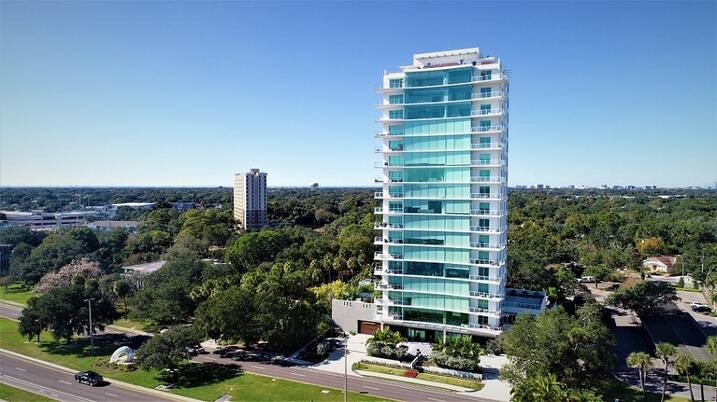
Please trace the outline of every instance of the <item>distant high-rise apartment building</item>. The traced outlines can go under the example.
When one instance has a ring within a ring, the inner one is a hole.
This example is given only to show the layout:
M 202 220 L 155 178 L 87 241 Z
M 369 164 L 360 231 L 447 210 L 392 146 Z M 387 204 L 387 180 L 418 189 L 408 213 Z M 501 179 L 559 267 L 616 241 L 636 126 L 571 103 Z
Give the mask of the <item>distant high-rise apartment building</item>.
M 258 169 L 251 169 L 248 173 L 243 173 L 235 174 L 234 179 L 234 219 L 238 221 L 242 229 L 257 229 L 267 225 L 267 173 L 262 172 Z
M 400 331 L 410 339 L 431 341 L 452 333 L 494 337 L 521 312 L 537 313 L 545 308 L 545 296 L 540 292 L 506 289 L 507 273 L 508 85 L 507 73 L 498 58 L 481 56 L 478 48 L 415 54 L 412 65 L 401 67 L 399 72 L 385 73 L 380 91 L 383 95 L 381 122 L 384 128 L 376 135 L 382 142 L 377 151 L 382 157 L 378 165 L 383 174 L 377 179 L 383 190 L 375 194 L 381 205 L 375 212 L 381 219 L 374 227 L 381 232 L 374 243 L 382 248 L 375 256 L 375 274 L 380 277 L 378 288 L 384 292 L 376 301 L 376 322 Z

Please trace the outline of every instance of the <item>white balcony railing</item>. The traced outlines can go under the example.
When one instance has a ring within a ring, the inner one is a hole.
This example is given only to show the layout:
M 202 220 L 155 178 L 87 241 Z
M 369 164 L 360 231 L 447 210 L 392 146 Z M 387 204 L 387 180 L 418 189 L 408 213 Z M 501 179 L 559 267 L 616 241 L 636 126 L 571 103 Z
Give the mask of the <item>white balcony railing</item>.
M 492 294 L 484 292 L 470 291 L 469 294 L 472 297 L 476 297 L 494 299 L 500 299 L 504 296 L 497 294 Z
M 486 92 L 473 92 L 471 98 L 474 99 L 484 99 L 489 98 L 500 97 L 503 95 L 502 91 L 498 90 L 492 90 L 494 91 Z
M 497 244 L 485 243 L 476 242 L 474 243 L 470 243 L 470 247 L 473 248 L 501 248 L 501 246 Z
M 471 132 L 475 133 L 478 132 L 485 132 L 502 131 L 502 126 L 500 125 L 497 125 L 493 126 L 477 126 L 471 127 Z
M 471 112 L 471 116 L 496 116 L 502 114 L 502 109 L 500 108 L 493 108 L 489 109 L 472 109 Z
M 500 194 L 482 193 L 471 193 L 469 198 L 476 199 L 494 199 L 498 200 L 502 199 Z
M 481 276 L 477 275 L 471 275 L 470 277 L 469 275 L 469 280 L 478 280 L 487 281 L 500 282 L 501 279 L 498 277 Z
M 486 265 L 498 267 L 503 263 L 501 261 L 493 260 L 473 259 L 471 259 L 471 264 L 482 265 Z
M 503 145 L 497 142 L 492 142 L 490 143 L 485 143 L 471 144 L 471 149 L 475 150 L 476 149 L 501 149 Z
M 479 216 L 496 215 L 494 216 L 500 215 L 503 213 L 499 210 L 483 210 L 480 209 L 476 210 L 470 210 L 470 215 Z
M 478 232 L 495 233 L 499 233 L 502 231 L 496 228 L 493 228 L 481 226 L 471 226 L 469 231 Z
M 470 178 L 470 181 L 474 183 L 502 183 L 503 181 L 502 177 L 490 176 L 474 176 Z

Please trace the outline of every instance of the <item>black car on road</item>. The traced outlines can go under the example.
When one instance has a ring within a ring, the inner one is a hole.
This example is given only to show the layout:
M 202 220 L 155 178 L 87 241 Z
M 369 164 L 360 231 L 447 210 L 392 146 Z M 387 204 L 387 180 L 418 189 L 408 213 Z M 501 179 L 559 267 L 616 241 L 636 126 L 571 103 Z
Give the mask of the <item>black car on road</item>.
M 86 384 L 92 386 L 96 386 L 101 384 L 104 380 L 102 376 L 95 372 L 91 371 L 85 371 L 83 372 L 79 372 L 74 375 L 75 381 L 82 384 Z

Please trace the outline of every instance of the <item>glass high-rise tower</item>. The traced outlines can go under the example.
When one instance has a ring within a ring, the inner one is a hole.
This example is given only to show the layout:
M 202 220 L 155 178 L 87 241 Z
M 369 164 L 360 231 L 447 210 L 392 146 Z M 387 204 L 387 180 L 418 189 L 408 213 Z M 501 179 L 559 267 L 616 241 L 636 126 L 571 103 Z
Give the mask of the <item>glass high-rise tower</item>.
M 381 203 L 374 213 L 381 218 L 374 227 L 380 232 L 374 243 L 382 248 L 375 255 L 377 275 L 382 296 L 376 299 L 377 321 L 407 332 L 409 338 L 431 340 L 451 333 L 496 336 L 526 300 L 517 300 L 506 306 L 507 208 L 508 147 L 508 76 L 499 58 L 482 56 L 477 48 L 415 54 L 412 65 L 401 67 L 399 72 L 385 73 L 380 91 L 383 95 L 381 123 L 383 128 L 377 135 L 382 144 L 376 151 L 383 157 L 377 164 L 383 174 L 375 180 L 382 184 L 382 191 L 374 195 Z M 544 301 L 541 297 L 541 302 L 524 305 L 526 311 L 544 309 Z M 513 307 L 510 317 L 504 307 Z

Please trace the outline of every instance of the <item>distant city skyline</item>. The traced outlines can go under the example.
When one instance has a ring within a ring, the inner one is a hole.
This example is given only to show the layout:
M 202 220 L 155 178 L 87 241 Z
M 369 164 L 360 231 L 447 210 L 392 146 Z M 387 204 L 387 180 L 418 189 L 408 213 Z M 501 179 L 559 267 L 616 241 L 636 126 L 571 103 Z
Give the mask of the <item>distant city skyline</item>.
M 482 53 L 499 55 L 511 73 L 510 186 L 546 184 L 551 186 L 654 185 L 661 187 L 714 186 L 717 179 L 717 5 L 714 1 L 654 2 L 440 2 L 441 20 L 450 22 L 435 30 L 415 30 L 410 20 L 435 15 L 438 3 L 409 3 L 109 2 L 5 2 L 0 4 L 0 186 L 232 186 L 232 175 L 260 165 L 269 175 L 268 187 L 307 186 L 317 181 L 321 187 L 373 186 L 374 132 L 378 131 L 378 75 L 406 63 L 414 53 L 479 46 Z

